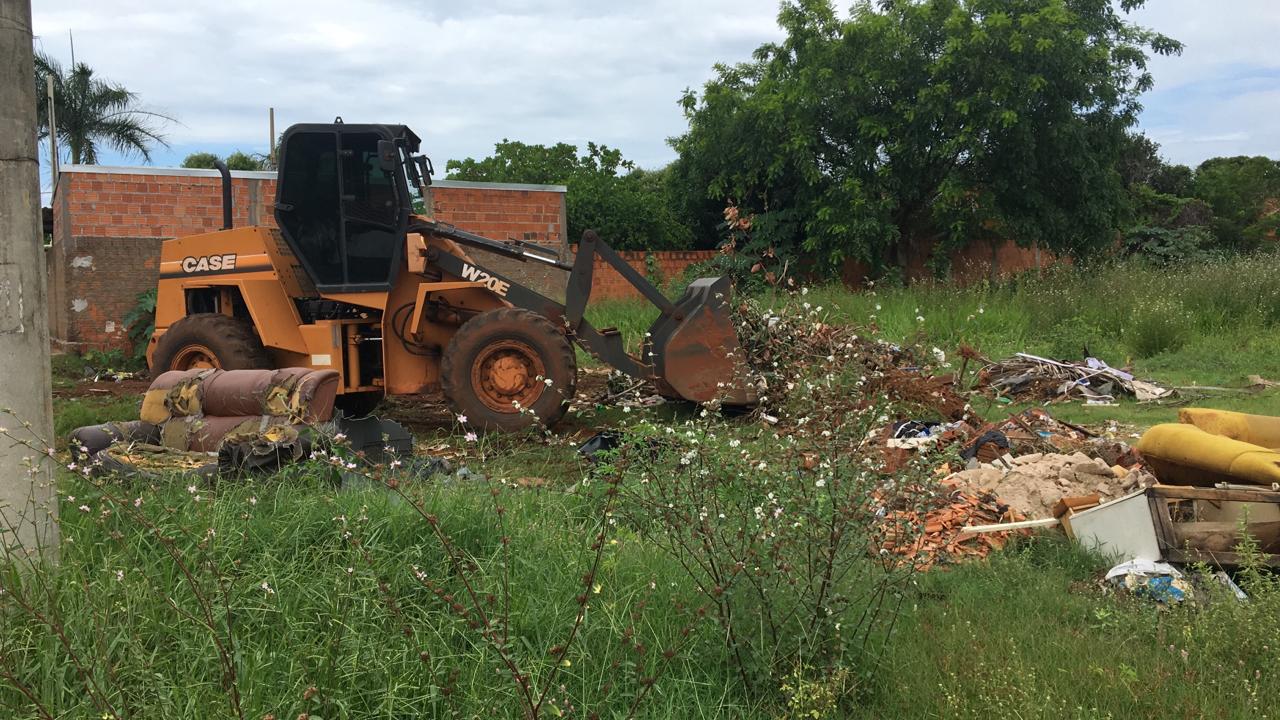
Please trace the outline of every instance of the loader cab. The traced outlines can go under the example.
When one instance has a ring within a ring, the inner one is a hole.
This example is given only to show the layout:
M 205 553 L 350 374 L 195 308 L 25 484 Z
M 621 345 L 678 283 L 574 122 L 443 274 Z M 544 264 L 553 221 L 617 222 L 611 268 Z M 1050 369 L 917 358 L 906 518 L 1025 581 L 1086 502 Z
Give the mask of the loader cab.
M 402 261 L 405 234 L 422 161 L 414 157 L 421 140 L 410 130 L 402 125 L 336 124 L 305 124 L 291 126 L 282 137 L 275 208 L 275 217 L 282 235 L 320 292 L 380 292 L 390 290 Z

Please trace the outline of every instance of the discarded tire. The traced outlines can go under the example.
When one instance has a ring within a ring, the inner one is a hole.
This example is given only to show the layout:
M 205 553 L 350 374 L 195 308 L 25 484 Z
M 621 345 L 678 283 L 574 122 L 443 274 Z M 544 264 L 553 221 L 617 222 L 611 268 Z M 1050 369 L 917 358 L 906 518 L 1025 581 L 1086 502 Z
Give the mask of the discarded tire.
M 151 371 L 153 378 L 171 370 L 186 370 L 202 368 L 216 368 L 225 370 L 246 369 L 270 369 L 273 363 L 253 328 L 243 320 L 220 314 L 192 314 L 177 321 L 160 337 L 152 357 Z
M 463 324 L 448 345 L 442 360 L 441 379 L 445 395 L 459 412 L 467 417 L 469 423 L 486 430 L 516 430 L 538 423 L 550 426 L 563 417 L 576 391 L 576 360 L 573 348 L 565 334 L 542 315 L 523 309 L 502 308 L 485 312 Z

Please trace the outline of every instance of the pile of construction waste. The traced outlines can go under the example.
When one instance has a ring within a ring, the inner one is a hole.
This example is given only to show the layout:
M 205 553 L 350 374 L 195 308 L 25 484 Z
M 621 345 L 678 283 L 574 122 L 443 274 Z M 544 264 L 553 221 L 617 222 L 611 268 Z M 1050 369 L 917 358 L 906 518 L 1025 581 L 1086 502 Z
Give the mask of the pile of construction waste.
M 898 422 L 884 429 L 881 447 L 886 454 L 948 450 L 937 472 L 941 477 L 931 502 L 922 509 L 886 513 L 886 527 L 900 527 L 904 521 L 919 529 L 918 533 L 885 532 L 880 547 L 924 568 L 985 555 L 1003 545 L 1011 535 L 1028 532 L 1033 528 L 1057 527 L 1082 544 L 1139 565 L 1203 563 L 1229 568 L 1245 561 L 1236 546 L 1249 538 L 1268 564 L 1280 565 L 1280 451 L 1270 450 L 1280 439 L 1280 418 L 1204 409 L 1183 409 L 1177 423 L 1160 424 L 1147 431 L 1136 445 L 1057 420 L 1040 407 L 1014 415 L 1000 423 L 974 427 L 966 423 Z M 1123 574 L 1130 585 L 1146 581 L 1126 569 Z
M 941 482 L 941 492 L 936 492 L 926 508 L 914 510 L 895 510 L 886 512 L 878 539 L 880 549 L 914 565 L 918 570 L 926 570 L 938 564 L 958 561 L 968 558 L 981 558 L 1002 547 L 1010 533 L 975 533 L 962 530 L 967 526 L 1018 521 L 1025 518 L 992 492 L 976 490 L 952 477 Z
M 1081 362 L 1068 362 L 1041 357 L 1025 353 L 1018 353 L 1011 357 L 988 365 L 980 373 L 980 384 L 996 396 L 1009 397 L 1017 400 L 1048 401 L 1078 399 L 1093 404 L 1111 403 L 1121 396 L 1135 399 L 1141 402 L 1167 399 L 1174 396 L 1175 391 L 1152 381 L 1139 379 L 1126 370 L 1111 367 L 1104 361 L 1090 357 Z
M 898 420 L 874 433 L 881 449 L 883 473 L 893 474 L 921 452 L 933 452 L 942 461 L 935 472 L 940 479 L 932 499 L 923 510 L 888 512 L 886 526 L 907 520 L 921 532 L 908 541 L 905 533 L 887 533 L 880 547 L 924 567 L 985 555 L 1003 546 L 1010 535 L 1026 532 L 1019 524 L 1039 518 L 1050 518 L 1065 498 L 1086 496 L 1104 502 L 1156 483 L 1137 451 L 1113 435 L 1103 436 L 1076 425 L 1059 421 L 1042 408 L 1032 408 L 995 423 L 980 423 L 976 419 L 945 422 Z M 974 532 L 970 527 L 1011 528 Z

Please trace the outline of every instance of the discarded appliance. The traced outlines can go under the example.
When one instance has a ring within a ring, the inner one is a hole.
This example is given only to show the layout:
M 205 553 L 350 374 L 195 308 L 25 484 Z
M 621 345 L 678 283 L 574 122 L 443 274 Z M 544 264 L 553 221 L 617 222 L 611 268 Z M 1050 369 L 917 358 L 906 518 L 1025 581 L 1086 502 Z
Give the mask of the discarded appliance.
M 1067 534 L 1083 546 L 1113 558 L 1131 558 L 1150 561 L 1160 561 L 1162 557 L 1151 509 L 1145 490 L 1140 490 L 1117 499 L 1088 509 L 1064 514 L 1061 521 Z
M 1236 548 L 1248 535 L 1257 544 L 1265 564 L 1280 568 L 1280 491 L 1238 486 L 1208 488 L 1187 486 L 1155 485 L 1110 502 L 1081 510 L 1067 509 L 1060 519 L 1067 534 L 1082 545 L 1114 558 L 1181 563 L 1203 562 L 1217 566 L 1238 566 L 1243 560 Z

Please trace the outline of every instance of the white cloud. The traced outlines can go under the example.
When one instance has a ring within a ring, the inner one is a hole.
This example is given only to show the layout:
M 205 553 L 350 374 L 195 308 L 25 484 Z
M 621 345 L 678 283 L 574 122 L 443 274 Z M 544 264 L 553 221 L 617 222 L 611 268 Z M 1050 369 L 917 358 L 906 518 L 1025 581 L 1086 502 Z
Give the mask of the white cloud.
M 74 31 L 77 58 L 140 94 L 147 106 L 180 119 L 167 133 L 175 148 L 158 154 L 156 162 L 173 164 L 194 149 L 263 151 L 267 143 L 266 108 L 275 106 L 279 130 L 293 122 L 330 120 L 404 122 L 415 128 L 440 168 L 448 158 L 486 155 L 502 137 L 542 143 L 600 141 L 614 146 L 644 166 L 657 166 L 673 158 L 665 139 L 686 126 L 676 102 L 685 87 L 698 87 L 711 76 L 713 63 L 744 61 L 760 43 L 778 38 L 775 0 L 654 0 L 626 3 L 579 0 L 487 0 L 467 3 L 430 0 L 226 0 L 180 3 L 157 0 L 36 0 L 33 23 L 42 47 L 65 62 L 69 58 L 67 30 Z M 1133 19 L 1181 40 L 1188 46 L 1181 57 L 1152 59 L 1157 88 L 1144 98 L 1143 124 L 1171 159 L 1194 164 L 1219 152 L 1280 154 L 1280 55 L 1272 50 L 1280 31 L 1280 3 L 1275 0 L 1151 0 Z
M 35 6 L 35 30 L 45 50 L 66 61 L 69 56 L 67 29 L 74 30 L 77 59 L 137 92 L 150 107 L 181 119 L 168 133 L 174 145 L 188 150 L 202 144 L 260 150 L 267 144 L 266 108 L 274 105 L 280 127 L 293 122 L 326 121 L 339 114 L 349 121 L 405 122 L 416 129 L 441 167 L 447 158 L 487 154 L 504 137 L 535 142 L 606 142 L 644 165 L 658 165 L 672 158 L 664 140 L 685 127 L 676 101 L 685 87 L 698 87 L 711 76 L 713 62 L 745 60 L 757 45 L 778 36 L 775 0 L 682 2 L 675 0 L 613 5 L 571 1 L 449 3 L 396 1 L 288 0 L 174 4 L 101 0 L 56 0 Z
M 1162 146 L 1162 153 L 1172 161 L 1194 165 L 1216 155 L 1260 154 L 1280 158 L 1280 128 L 1273 120 L 1280 115 L 1280 58 L 1275 51 L 1275 38 L 1280 35 L 1280 3 L 1273 0 L 1232 0 L 1228 2 L 1207 2 L 1203 0 L 1149 0 L 1148 5 L 1133 14 L 1134 21 L 1182 41 L 1186 47 L 1180 56 L 1152 58 L 1150 67 L 1157 86 L 1144 99 L 1143 129 Z

